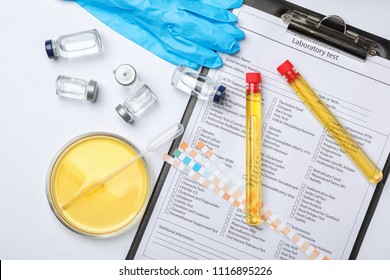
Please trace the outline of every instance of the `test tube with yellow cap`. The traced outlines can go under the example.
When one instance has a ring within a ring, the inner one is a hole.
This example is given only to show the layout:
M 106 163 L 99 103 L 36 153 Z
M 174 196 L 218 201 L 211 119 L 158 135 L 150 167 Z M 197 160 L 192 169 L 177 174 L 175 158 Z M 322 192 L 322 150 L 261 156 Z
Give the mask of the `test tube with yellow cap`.
M 381 181 L 383 176 L 382 172 L 363 150 L 359 144 L 341 123 L 336 118 L 326 105 L 307 83 L 303 77 L 297 72 L 289 60 L 287 60 L 277 68 L 278 72 L 283 76 L 299 97 L 306 105 L 334 139 L 342 148 L 367 178 L 371 183 L 377 183 Z
M 261 121 L 262 123 L 261 114 L 261 92 L 260 90 L 261 76 L 259 72 L 254 72 L 250 73 L 246 73 L 246 80 L 247 84 L 246 93 L 246 220 L 249 225 L 258 225 L 261 221 Z

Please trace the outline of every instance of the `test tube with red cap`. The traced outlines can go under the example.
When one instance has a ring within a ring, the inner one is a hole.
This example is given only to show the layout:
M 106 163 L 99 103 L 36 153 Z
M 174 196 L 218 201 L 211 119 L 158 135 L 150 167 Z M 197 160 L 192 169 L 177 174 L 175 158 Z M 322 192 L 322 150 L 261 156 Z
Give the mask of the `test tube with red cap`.
M 249 73 L 246 73 L 246 80 L 247 84 L 246 93 L 246 220 L 249 225 L 258 225 L 261 221 L 261 125 L 262 121 L 261 114 L 261 107 L 262 103 L 260 86 L 261 82 L 261 76 L 259 72 L 253 72 Z
M 278 72 L 282 75 L 297 94 L 314 115 L 326 129 L 327 131 L 346 153 L 368 179 L 371 183 L 377 183 L 381 181 L 383 177 L 382 172 L 363 150 L 359 144 L 342 124 L 337 119 L 317 94 L 313 90 L 304 79 L 296 70 L 289 60 L 287 60 L 277 68 Z

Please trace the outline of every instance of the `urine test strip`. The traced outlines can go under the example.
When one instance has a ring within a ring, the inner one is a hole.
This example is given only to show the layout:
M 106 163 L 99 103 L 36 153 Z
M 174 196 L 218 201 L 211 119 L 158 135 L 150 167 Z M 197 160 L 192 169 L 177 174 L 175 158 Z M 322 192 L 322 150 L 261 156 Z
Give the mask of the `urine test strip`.
M 310 259 L 324 260 L 328 260 L 329 258 L 320 253 L 320 251 L 315 248 L 309 243 L 301 238 L 295 231 L 283 223 L 281 219 L 276 216 L 267 206 L 262 203 L 261 205 L 262 209 L 262 220 L 274 230 L 286 237 L 290 239 L 293 243 L 297 245 L 300 250 Z M 182 162 L 169 156 L 170 155 L 164 155 L 163 159 L 168 163 L 180 171 L 184 173 L 189 176 L 196 181 L 212 191 L 227 201 L 231 202 L 229 194 L 225 192 L 227 186 L 223 189 L 220 188 L 196 171 L 201 169 L 200 168 L 192 169 L 187 166 Z M 211 157 L 215 157 L 219 160 L 216 156 L 210 149 L 202 147 L 207 154 Z M 245 212 L 245 203 L 239 203 L 233 205 Z M 229 171 L 230 175 L 234 177 L 234 173 Z M 191 160 L 187 158 L 187 163 L 189 164 Z M 191 166 L 195 166 L 193 163 Z M 226 167 L 221 161 L 221 163 Z
M 217 185 L 221 183 L 218 179 L 216 172 L 219 170 L 211 164 L 211 161 L 206 158 L 203 158 L 203 162 L 197 160 L 192 156 L 187 153 L 187 152 L 180 148 L 178 148 L 173 152 L 173 156 L 181 161 L 186 165 L 191 167 L 194 171 L 204 175 L 204 177 L 211 181 L 212 181 Z
M 203 155 L 216 165 L 222 172 L 232 180 L 235 186 L 239 186 L 242 190 L 245 190 L 245 185 L 243 181 L 234 173 L 230 171 L 222 161 L 214 154 L 212 150 L 207 147 L 203 142 L 199 141 L 198 143 L 197 141 L 196 147 L 200 152 Z
M 301 251 L 307 255 L 311 259 L 321 259 L 325 260 L 330 259 L 322 254 L 308 242 L 303 240 L 295 231 L 282 222 L 282 220 L 275 215 L 263 202 L 261 202 L 262 214 L 262 220 L 268 223 L 278 231 L 282 232 L 282 234 L 286 236 L 295 244 L 299 247 Z M 224 173 L 233 178 L 237 181 L 238 177 L 234 173 L 227 169 L 226 165 L 215 155 L 213 151 L 206 146 L 203 142 L 199 141 L 196 146 L 203 154 L 213 162 L 220 168 L 222 169 Z
M 218 170 L 216 166 L 208 159 L 205 157 L 200 156 L 194 149 L 190 148 L 190 147 L 184 140 L 180 145 L 178 149 L 179 150 L 185 153 L 190 157 L 194 159 L 201 164 L 205 168 L 207 173 L 213 173 L 217 170 Z
M 245 213 L 245 199 L 246 197 L 243 191 L 244 185 L 241 180 L 236 177 L 234 173 L 230 172 L 224 164 L 219 164 L 221 168 L 224 167 L 222 171 L 215 165 L 216 163 L 198 153 L 197 151 L 189 147 L 189 146 L 184 140 L 180 145 L 178 151 L 174 151 L 174 156 L 187 165 L 193 168 L 193 170 L 210 181 L 212 180 L 208 176 L 209 173 L 203 172 L 205 170 L 206 166 L 211 167 L 216 170 L 220 175 L 217 177 L 220 179 L 219 182 L 218 187 L 224 190 L 229 189 L 228 195 L 230 195 L 230 199 L 228 201 L 241 210 Z M 273 225 L 266 223 L 270 228 L 285 237 L 283 233 Z M 234 199 L 232 202 L 232 197 L 237 198 L 238 204 Z M 198 163 L 203 165 L 200 169 Z M 223 182 L 228 186 L 226 186 L 220 183 Z M 227 196 L 220 195 L 225 199 Z M 180 153 L 188 154 L 186 156 Z M 214 179 L 213 181 L 214 185 L 215 183 Z M 236 180 L 236 183 L 232 182 Z
M 235 206 L 245 212 L 245 205 L 245 201 L 237 200 L 242 197 L 242 192 L 239 190 L 234 191 L 231 187 L 226 184 L 220 179 L 209 173 L 205 174 L 204 169 L 202 170 L 201 166 L 193 159 L 187 156 L 183 153 L 178 150 L 175 150 L 174 155 L 177 159 L 179 161 L 180 165 L 183 164 L 188 167 L 191 172 L 189 176 L 209 189 L 220 196 L 221 196 L 226 200 Z M 192 173 L 202 176 L 199 178 L 197 175 L 194 179 Z M 168 163 L 172 165 L 169 161 Z
M 281 219 L 276 216 L 268 207 L 262 204 L 262 220 L 274 230 L 275 230 L 292 241 L 309 259 L 316 260 L 328 260 L 329 258 L 320 253 L 320 251 L 315 248 L 309 243 L 303 240 L 301 236 L 299 235 L 292 229 L 283 223 Z M 164 155 L 163 160 L 169 164 L 183 173 L 187 175 L 194 180 L 212 191 L 222 198 L 228 201 L 229 195 L 223 190 L 216 186 L 211 182 L 207 179 L 203 177 L 178 159 L 173 158 L 168 155 Z M 241 203 L 236 207 L 245 212 L 245 204 Z
M 209 189 L 218 194 L 223 198 L 234 205 L 244 212 L 245 212 L 245 193 L 236 186 L 238 185 L 242 185 L 242 181 L 239 180 L 233 173 L 228 170 L 224 164 L 221 164 L 221 167 L 225 167 L 227 172 L 225 173 L 221 172 L 212 161 L 207 158 L 202 156 L 193 149 L 189 147 L 187 143 L 183 141 L 180 145 L 180 148 L 175 150 L 173 154 L 174 156 L 186 165 L 192 168 L 195 172 L 200 174 L 204 178 L 211 182 L 208 186 Z M 200 161 L 206 163 L 208 166 L 212 166 L 215 170 L 219 172 L 220 177 L 215 177 L 215 174 L 210 176 L 210 172 L 207 172 L 206 166 L 199 165 Z M 272 230 L 274 230 L 283 236 L 285 236 L 281 231 L 274 226 L 270 224 L 266 223 Z M 238 184 L 234 184 L 230 178 L 234 178 Z
M 170 161 L 170 159 L 166 157 L 164 160 L 189 176 L 196 181 L 212 191 L 244 212 L 245 212 L 245 200 L 240 202 L 233 199 L 236 198 L 242 197 L 242 193 L 239 189 L 238 192 L 234 192 L 231 187 L 227 185 L 221 180 L 218 177 L 211 181 L 209 177 L 205 173 L 203 167 L 192 158 L 188 157 L 185 153 L 177 149 L 174 152 L 174 156 L 177 158 Z M 276 227 L 270 224 L 266 224 L 272 228 L 270 229 L 276 230 L 281 233 Z
M 224 182 L 233 190 L 235 191 L 241 187 L 241 190 L 245 200 L 245 194 L 243 191 L 245 186 L 242 185 L 240 180 L 236 178 L 232 178 L 232 176 L 229 176 L 230 171 L 227 175 L 225 172 L 225 170 L 218 166 L 212 161 L 206 157 L 198 153 L 195 149 L 191 148 L 190 147 L 184 140 L 180 145 L 178 148 L 182 150 L 188 155 L 204 166 L 204 168 L 209 171 L 207 172 L 213 173 Z M 223 163 L 223 168 L 227 169 L 225 165 Z
M 231 180 L 235 182 L 234 186 L 238 186 L 242 189 L 245 189 L 245 185 L 243 181 L 238 178 L 234 173 L 229 170 L 226 166 L 203 142 L 199 141 L 196 146 L 202 154 L 216 165 L 222 172 L 222 173 L 231 178 Z M 252 216 L 257 216 L 258 214 L 259 209 L 256 207 L 257 208 L 253 208 L 253 211 Z M 246 202 L 244 199 L 243 199 L 241 199 L 242 202 L 245 206 Z M 246 194 L 242 192 L 242 194 L 246 199 Z M 262 208 L 262 203 L 260 200 L 260 208 Z
M 183 141 L 180 145 L 180 149 L 181 149 L 196 161 L 203 165 L 203 167 L 198 169 L 193 170 L 199 173 L 204 177 L 211 181 L 221 189 L 227 191 L 227 195 L 230 196 L 228 201 L 238 208 L 240 204 L 245 206 L 245 198 L 246 200 L 245 192 L 240 188 L 240 184 L 235 183 L 231 180 L 231 176 L 226 176 L 226 174 L 217 167 L 214 162 L 213 162 L 206 157 L 204 157 L 195 150 L 189 147 L 187 143 Z M 213 173 L 213 177 L 211 179 L 208 173 Z M 210 168 L 208 172 L 203 172 L 203 170 Z M 245 209 L 240 209 L 243 210 L 245 213 Z
M 245 193 L 235 187 L 235 190 L 230 186 L 226 184 L 222 180 L 218 178 L 206 171 L 205 167 L 200 165 L 194 158 L 189 157 L 183 150 L 177 149 L 173 153 L 176 159 L 179 159 L 180 165 L 184 164 L 186 167 L 182 166 L 182 172 L 187 171 L 193 175 L 189 176 L 215 193 L 232 204 L 245 213 Z M 266 223 L 271 229 L 284 236 L 279 230 L 270 224 Z M 210 163 L 212 162 L 206 158 L 199 156 Z M 198 174 L 202 177 L 199 178 L 194 174 Z M 186 168 L 189 167 L 190 169 Z
M 231 180 L 224 174 L 208 159 L 198 154 L 194 149 L 190 148 L 186 142 L 182 142 L 179 149 L 176 149 L 173 153 L 174 157 L 180 161 L 207 180 L 205 183 L 210 187 L 208 187 L 211 191 L 215 192 L 221 196 L 226 200 L 238 208 L 245 213 L 245 209 L 242 207 L 245 207 L 245 193 L 240 190 L 237 186 L 233 184 Z M 199 160 L 214 168 L 220 173 L 221 177 L 217 177 L 213 174 L 207 171 L 206 166 L 200 164 Z M 285 235 L 283 234 L 273 226 L 266 223 L 270 228 L 285 237 Z M 184 148 L 187 151 L 183 151 Z M 198 159 L 199 161 L 195 160 Z M 209 181 L 210 183 L 206 182 Z
M 207 158 L 213 165 L 217 167 L 217 168 L 222 175 L 223 173 L 222 178 L 228 177 L 228 182 L 224 181 L 235 191 L 236 191 L 241 194 L 237 200 L 245 206 L 246 202 L 245 185 L 241 179 L 237 177 L 234 173 L 229 170 L 223 162 L 219 160 L 219 159 L 211 150 L 207 148 L 207 146 L 202 143 L 204 142 L 198 142 L 197 144 L 197 148 L 199 149 L 200 153 L 199 155 L 195 150 L 190 152 L 197 153 L 199 159 L 200 158 Z M 205 152 L 204 152 L 200 149 L 199 148 L 203 144 L 205 148 L 204 147 Z
M 196 172 L 200 174 L 207 179 L 220 188 L 225 190 L 231 197 L 229 201 L 236 206 L 240 204 L 245 204 L 245 193 L 243 192 L 226 176 L 208 159 L 199 155 L 195 150 L 188 147 L 187 143 L 182 142 L 179 149 L 174 152 L 174 156 L 184 163 L 192 168 Z

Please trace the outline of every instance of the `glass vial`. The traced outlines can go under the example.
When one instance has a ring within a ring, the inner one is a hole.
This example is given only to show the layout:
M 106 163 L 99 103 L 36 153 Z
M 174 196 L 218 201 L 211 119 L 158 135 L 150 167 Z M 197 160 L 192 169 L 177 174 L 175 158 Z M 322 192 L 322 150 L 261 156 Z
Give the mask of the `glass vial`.
M 102 48 L 101 38 L 97 30 L 93 28 L 93 30 L 84 31 L 61 36 L 56 40 L 46 40 L 45 45 L 46 53 L 50 59 L 54 59 L 58 57 L 67 58 L 72 58 L 92 54 L 101 52 Z
M 69 98 L 83 100 L 87 100 L 93 102 L 95 102 L 97 96 L 98 90 L 98 86 L 96 81 L 92 80 L 88 82 L 82 79 L 69 77 L 61 75 L 57 77 L 56 84 L 56 93 L 57 95 Z
M 126 99 L 123 104 L 119 104 L 115 109 L 124 120 L 128 123 L 133 123 L 137 116 L 138 116 L 153 104 L 157 99 L 156 95 L 152 91 L 145 83 L 139 89 L 135 91 L 135 95 Z
M 171 80 L 171 84 L 176 88 L 191 95 L 203 100 L 211 100 L 216 103 L 219 104 L 226 90 L 224 86 L 218 84 L 212 79 L 204 75 L 191 70 L 183 66 L 178 66 L 175 70 L 172 76 Z
M 126 86 L 137 87 L 140 83 L 138 75 L 134 67 L 128 64 L 121 64 L 113 71 L 116 81 L 121 85 Z

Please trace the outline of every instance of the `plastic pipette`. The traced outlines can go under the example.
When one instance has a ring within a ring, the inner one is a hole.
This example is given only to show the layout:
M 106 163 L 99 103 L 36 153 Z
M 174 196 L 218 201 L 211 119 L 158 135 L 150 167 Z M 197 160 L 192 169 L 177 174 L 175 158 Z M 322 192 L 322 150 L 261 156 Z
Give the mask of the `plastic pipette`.
M 287 81 L 300 98 L 331 135 L 367 178 L 371 183 L 377 183 L 381 181 L 383 177 L 382 171 L 380 170 L 363 150 L 358 143 L 343 125 L 339 122 L 326 105 L 307 83 L 303 77 L 295 70 L 293 65 L 287 60 L 277 68 L 279 72 Z
M 127 168 L 149 152 L 156 152 L 167 144 L 171 142 L 179 136 L 184 132 L 184 127 L 180 124 L 174 124 L 152 139 L 148 143 L 145 149 L 133 158 L 125 163 L 121 166 L 115 170 L 108 174 L 103 178 L 92 184 L 86 187 L 79 192 L 68 202 L 63 205 L 61 209 L 66 209 L 73 203 L 97 190 L 106 182 Z

